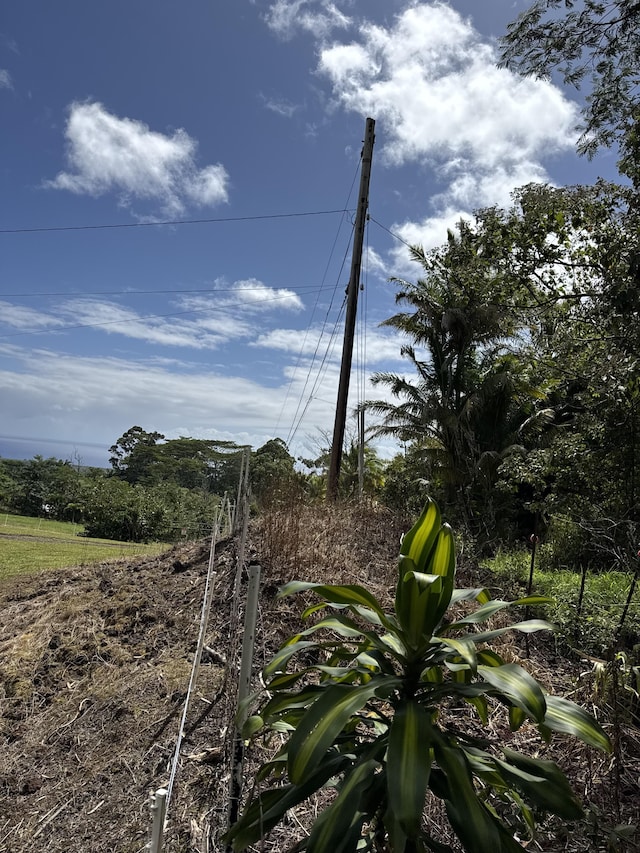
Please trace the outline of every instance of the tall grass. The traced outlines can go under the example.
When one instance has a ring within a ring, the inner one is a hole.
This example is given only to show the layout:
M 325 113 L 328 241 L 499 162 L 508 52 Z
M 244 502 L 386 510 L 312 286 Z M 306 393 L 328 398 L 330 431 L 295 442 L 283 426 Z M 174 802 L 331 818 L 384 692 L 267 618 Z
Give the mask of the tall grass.
M 395 583 L 396 562 L 402 528 L 396 516 L 386 508 L 367 503 L 353 504 L 328 504 L 322 501 L 295 499 L 277 502 L 262 509 L 256 524 L 256 532 L 262 557 L 269 567 L 272 576 L 283 582 L 294 578 L 317 582 L 350 583 L 390 586 Z

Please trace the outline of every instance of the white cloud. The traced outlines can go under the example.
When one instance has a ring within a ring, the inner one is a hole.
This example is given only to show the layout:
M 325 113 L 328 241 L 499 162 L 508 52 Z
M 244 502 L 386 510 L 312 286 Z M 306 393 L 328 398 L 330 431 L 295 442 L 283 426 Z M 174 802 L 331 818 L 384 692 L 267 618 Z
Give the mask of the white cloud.
M 232 329 L 229 323 L 211 324 L 208 318 L 187 320 L 179 316 L 179 311 L 167 317 L 155 316 L 142 316 L 130 309 L 112 302 L 93 300 L 73 300 L 65 303 L 62 309 L 73 325 L 94 325 L 107 334 L 115 334 L 157 345 L 166 346 L 185 347 L 197 349 L 214 349 L 230 339 Z M 245 327 L 242 332 L 248 333 Z
M 347 28 L 351 23 L 351 19 L 340 10 L 332 0 L 275 0 L 264 17 L 268 25 L 281 38 L 289 38 L 298 30 L 307 31 L 322 39 L 326 38 L 333 30 Z
M 327 345 L 327 340 L 318 348 L 317 343 L 322 334 L 321 328 L 310 329 L 302 339 L 299 330 L 278 328 L 260 335 L 253 344 L 255 346 L 302 356 L 307 360 L 317 352 L 323 353 Z M 394 332 L 374 327 L 368 327 L 366 334 L 366 361 L 369 366 L 397 361 L 401 361 L 400 350 L 402 344 L 406 342 L 402 336 Z M 328 357 L 338 362 L 341 356 L 342 338 L 334 340 Z M 363 348 L 359 339 L 359 349 Z
M 0 69 L 0 89 L 13 89 L 13 84 L 11 76 L 8 70 L 4 69 Z
M 277 433 L 277 423 L 288 425 L 294 421 L 298 401 L 303 393 L 308 371 L 302 367 L 290 368 L 271 385 L 238 375 L 226 364 L 220 371 L 201 366 L 166 365 L 155 361 L 134 361 L 113 357 L 101 358 L 73 356 L 44 349 L 26 350 L 0 345 L 0 353 L 17 366 L 0 368 L 0 392 L 7 415 L 3 428 L 9 435 L 46 436 L 52 440 L 73 438 L 76 442 L 104 443 L 105 449 L 132 424 L 140 424 L 148 429 L 158 429 L 168 436 L 186 435 L 233 440 L 259 446 Z M 314 389 L 314 397 L 308 408 L 305 422 L 328 426 L 332 424 L 337 367 L 328 370 Z
M 56 328 L 64 325 L 64 321 L 59 318 L 43 312 L 28 307 L 15 305 L 4 301 L 0 301 L 0 322 L 4 325 L 23 331 L 28 330 L 41 330 Z
M 435 176 L 443 188 L 429 200 L 430 211 L 421 221 L 396 224 L 391 228 L 405 240 L 430 248 L 446 240 L 446 229 L 477 208 L 494 204 L 508 205 L 512 189 L 530 182 L 549 180 L 542 161 L 550 155 L 573 148 L 578 108 L 548 81 L 520 77 L 497 67 L 494 48 L 483 41 L 470 22 L 449 6 L 438 2 L 413 2 L 388 27 L 362 23 L 357 37 L 346 43 L 320 44 L 318 71 L 331 82 L 335 103 L 349 111 L 377 118 L 380 144 L 376 157 L 388 167 L 417 163 Z M 395 274 L 406 275 L 410 268 L 407 249 L 400 246 L 390 254 Z
M 68 171 L 61 172 L 44 186 L 95 196 L 116 192 L 122 204 L 130 207 L 132 200 L 154 202 L 166 216 L 182 215 L 189 205 L 210 206 L 227 201 L 228 174 L 220 163 L 199 169 L 196 163 L 197 143 L 181 128 L 169 136 L 152 130 L 141 121 L 120 117 L 108 112 L 102 104 L 96 102 L 76 103 L 71 104 L 66 130 Z
M 317 349 L 319 337 L 323 334 L 321 328 L 311 329 L 304 333 L 299 330 L 278 328 L 259 335 L 252 345 L 272 350 L 311 357 Z
M 524 162 L 513 166 L 498 167 L 491 171 L 482 171 L 459 173 L 445 190 L 431 199 L 431 205 L 434 212 L 417 222 L 409 221 L 393 224 L 390 230 L 411 246 L 420 246 L 428 250 L 443 244 L 447 238 L 447 230 L 454 230 L 460 219 L 470 219 L 473 210 L 492 205 L 510 207 L 513 189 L 534 182 L 545 182 L 547 178 L 542 165 L 531 162 Z M 410 259 L 407 246 L 397 245 L 391 252 L 391 266 L 396 277 L 415 277 L 416 265 Z
M 364 251 L 362 268 L 365 272 L 378 278 L 384 280 L 388 279 L 392 274 L 389 267 L 380 255 L 372 246 L 367 246 Z
M 361 25 L 359 41 L 323 47 L 320 52 L 319 71 L 330 79 L 336 100 L 346 109 L 378 118 L 388 139 L 382 148 L 387 161 L 395 164 L 428 160 L 451 167 L 457 157 L 462 169 L 471 163 L 490 168 L 509 162 L 517 162 L 574 145 L 577 109 L 556 87 L 545 81 L 519 77 L 506 70 L 495 68 L 496 57 L 492 47 L 483 43 L 471 24 L 448 6 L 437 3 L 418 3 L 405 10 L 390 28 L 368 24 Z
M 266 109 L 267 109 L 276 114 L 286 118 L 290 118 L 301 108 L 299 104 L 294 104 L 283 98 L 268 98 L 261 95 L 261 99 Z
M 256 314 L 299 311 L 305 308 L 300 298 L 293 290 L 272 288 L 257 279 L 251 278 L 234 282 L 232 286 L 204 295 L 187 294 L 178 298 L 166 315 L 159 314 L 145 315 L 114 301 L 86 298 L 72 298 L 56 306 L 48 313 L 0 301 L 0 323 L 17 331 L 60 331 L 71 330 L 79 326 L 93 326 L 105 334 L 116 335 L 144 342 L 151 345 L 213 350 L 233 341 L 254 338 L 256 334 Z
M 235 282 L 235 292 L 239 300 L 246 305 L 262 308 L 285 308 L 291 310 L 300 310 L 304 308 L 303 302 L 294 291 L 287 289 L 277 289 L 271 288 L 254 278 Z

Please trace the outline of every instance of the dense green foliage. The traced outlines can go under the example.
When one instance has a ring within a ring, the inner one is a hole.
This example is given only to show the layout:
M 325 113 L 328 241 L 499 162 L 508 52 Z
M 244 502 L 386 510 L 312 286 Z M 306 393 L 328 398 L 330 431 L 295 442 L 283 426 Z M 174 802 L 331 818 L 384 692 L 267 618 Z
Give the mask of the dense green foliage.
M 535 759 L 495 742 L 475 733 L 475 728 L 460 732 L 459 716 L 447 712 L 464 702 L 473 707 L 483 725 L 501 704 L 513 731 L 529 720 L 547 742 L 554 731 L 575 735 L 594 747 L 609 749 L 608 739 L 596 722 L 574 703 L 547 694 L 523 668 L 505 661 L 485 644 L 510 630 L 533 632 L 550 626 L 535 619 L 484 631 L 477 627 L 510 606 L 506 601 L 492 600 L 485 589 L 454 589 L 455 553 L 452 530 L 441 522 L 437 506 L 430 501 L 416 524 L 404 538 L 400 554 L 394 613 L 387 613 L 369 591 L 361 586 L 290 582 L 281 591 L 281 596 L 312 590 L 321 602 L 307 608 L 304 617 L 326 614 L 286 642 L 263 671 L 269 698 L 261 710 L 247 721 L 246 734 L 270 730 L 286 737 L 275 758 L 262 766 L 257 780 L 270 780 L 274 785 L 253 798 L 227 836 L 237 851 L 255 843 L 285 817 L 287 811 L 325 786 L 337 787 L 337 797 L 317 816 L 308 838 L 297 848 L 313 852 L 371 850 L 411 853 L 452 850 L 425 830 L 423 814 L 428 796 L 443 800 L 452 829 L 468 853 L 508 853 L 524 849 L 517 839 L 533 838 L 536 817 L 548 811 L 567 821 L 579 819 L 583 811 L 560 768 L 549 760 Z M 540 604 L 546 600 L 533 597 L 513 602 L 517 606 Z M 286 671 L 292 660 L 299 662 L 296 669 Z
M 639 110 L 640 6 L 635 0 L 537 0 L 513 23 L 502 41 L 502 63 L 515 71 L 546 76 L 558 71 L 567 83 L 588 87 L 580 151 L 591 154 L 601 145 L 618 147 L 620 171 L 631 180 L 631 187 L 607 183 L 558 189 L 534 184 L 516 191 L 512 209 L 482 209 L 449 233 L 447 243 L 432 251 L 412 250 L 422 272 L 417 282 L 398 281 L 398 303 L 405 309 L 386 322 L 409 337 L 403 352 L 410 366 L 410 375 L 380 373 L 374 380 L 392 395 L 366 404 L 379 418 L 375 432 L 399 439 L 405 451 L 389 465 L 382 499 L 411 511 L 425 482 L 453 520 L 487 549 L 520 543 L 536 529 L 549 545 L 550 568 L 620 570 L 634 576 L 639 535 L 638 430 L 640 335 L 640 176 Z
M 386 322 L 407 335 L 410 342 L 403 350 L 414 376 L 380 373 L 373 380 L 391 391 L 390 399 L 367 402 L 367 408 L 379 417 L 376 433 L 395 437 L 405 444 L 405 456 L 396 458 L 389 470 L 388 496 L 415 506 L 416 480 L 426 481 L 451 518 L 483 543 L 518 542 L 537 528 L 543 534 L 551 522 L 573 525 L 572 550 L 561 555 L 562 564 L 579 567 L 585 559 L 601 569 L 632 560 L 638 522 L 638 427 L 640 331 L 640 223 L 633 190 L 601 182 L 594 186 L 557 189 L 533 184 L 516 192 L 511 210 L 492 208 L 476 212 L 472 221 L 461 221 L 445 245 L 430 252 L 413 249 L 423 275 L 417 282 L 398 281 L 398 302 L 407 308 Z
M 205 535 L 211 530 L 216 508 L 225 493 L 233 501 L 237 494 L 242 465 L 243 449 L 231 443 L 181 437 L 166 441 L 160 432 L 150 433 L 134 425 L 110 448 L 112 471 L 85 467 L 61 460 L 37 456 L 31 461 L 0 459 L 0 509 L 13 513 L 85 524 L 85 535 L 127 541 L 174 541 L 185 537 L 194 538 Z M 272 440 L 252 454 L 252 484 L 257 498 L 275 494 L 295 476 L 294 461 L 283 442 Z

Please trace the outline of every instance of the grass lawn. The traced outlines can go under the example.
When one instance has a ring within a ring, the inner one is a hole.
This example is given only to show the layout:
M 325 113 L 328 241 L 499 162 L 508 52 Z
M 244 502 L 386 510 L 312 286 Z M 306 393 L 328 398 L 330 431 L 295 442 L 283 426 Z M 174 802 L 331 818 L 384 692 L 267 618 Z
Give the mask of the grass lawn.
M 580 649 L 599 656 L 610 646 L 626 605 L 633 577 L 631 573 L 616 571 L 589 572 L 586 578 L 581 609 L 578 613 L 581 579 L 581 574 L 564 569 L 552 570 L 541 570 L 536 567 L 533 578 L 533 593 L 549 596 L 554 601 L 531 615 L 543 615 L 559 628 L 561 634 Z M 497 595 L 510 598 L 525 594 L 530 564 L 530 553 L 522 550 L 502 553 L 484 563 L 491 570 L 501 587 Z M 630 605 L 625 615 L 624 630 L 632 645 L 635 636 L 640 636 L 640 585 L 637 585 Z
M 18 575 L 44 570 L 94 563 L 109 559 L 125 558 L 139 555 L 160 553 L 171 546 L 161 543 L 139 544 L 87 538 L 77 535 L 83 531 L 82 525 L 64 522 L 10 515 L 0 515 L 0 581 Z

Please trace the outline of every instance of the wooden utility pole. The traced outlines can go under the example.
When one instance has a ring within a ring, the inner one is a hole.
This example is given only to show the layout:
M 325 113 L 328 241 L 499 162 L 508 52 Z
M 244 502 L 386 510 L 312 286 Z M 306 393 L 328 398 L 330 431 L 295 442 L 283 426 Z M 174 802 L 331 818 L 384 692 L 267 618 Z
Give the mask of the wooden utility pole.
M 347 410 L 347 402 L 351 370 L 361 266 L 365 230 L 374 139 L 375 120 L 367 117 L 363 149 L 358 204 L 354 233 L 353 249 L 350 278 L 347 290 L 347 302 L 341 367 L 327 486 L 327 499 L 332 502 L 337 496 Z

